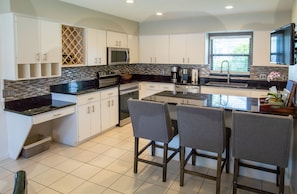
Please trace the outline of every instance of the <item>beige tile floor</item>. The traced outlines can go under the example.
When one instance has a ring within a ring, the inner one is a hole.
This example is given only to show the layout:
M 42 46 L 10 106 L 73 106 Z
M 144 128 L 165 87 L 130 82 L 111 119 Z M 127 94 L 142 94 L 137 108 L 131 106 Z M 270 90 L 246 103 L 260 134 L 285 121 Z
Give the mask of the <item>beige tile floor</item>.
M 200 194 L 215 194 L 215 182 L 190 175 L 185 175 L 185 183 L 183 187 L 179 186 L 179 161 L 171 161 L 168 168 L 167 182 L 161 182 L 162 172 L 158 167 L 140 163 L 138 174 L 133 174 L 133 153 L 134 139 L 132 135 L 131 123 L 123 127 L 117 127 L 106 132 L 76 147 L 72 147 L 56 143 L 52 143 L 49 150 L 27 159 L 21 158 L 17 160 L 7 159 L 0 162 L 0 194 L 11 194 L 13 190 L 14 178 L 14 173 L 21 169 L 27 171 L 28 183 L 28 194 L 58 194 L 62 193 L 81 194 L 95 194 L 99 193 L 110 194 L 128 193 L 149 194 L 165 193 L 170 194 L 184 193 L 189 194 L 193 193 Z M 232 174 L 227 174 L 223 173 L 221 188 L 221 194 L 232 194 Z M 276 189 L 274 184 L 250 179 L 244 179 L 254 185 L 272 190 Z M 214 173 L 214 170 L 200 167 L 196 167 L 207 173 Z M 238 194 L 247 194 L 250 192 L 239 191 Z M 290 194 L 289 190 L 286 186 L 285 194 Z

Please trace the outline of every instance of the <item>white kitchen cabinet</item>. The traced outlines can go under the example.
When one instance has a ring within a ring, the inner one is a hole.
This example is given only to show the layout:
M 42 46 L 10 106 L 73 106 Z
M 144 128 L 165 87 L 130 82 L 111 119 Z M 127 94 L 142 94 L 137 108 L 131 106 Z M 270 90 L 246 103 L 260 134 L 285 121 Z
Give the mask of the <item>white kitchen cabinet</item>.
M 257 98 L 266 98 L 269 90 L 267 89 L 268 90 L 258 89 L 251 89 L 250 92 L 250 97 Z
M 138 36 L 132 35 L 128 35 L 128 44 L 130 60 L 129 62 L 132 63 L 138 63 L 139 61 L 139 40 Z
M 254 98 L 263 98 L 267 97 L 268 90 L 258 89 L 239 88 L 221 87 L 205 86 L 201 86 L 201 93 L 212 94 L 222 94 L 238 96 L 242 96 Z
M 119 88 L 115 87 L 113 88 L 112 88 L 101 91 L 101 121 L 102 131 L 104 131 L 111 128 L 115 126 L 119 123 L 119 110 L 118 93 L 118 89 Z
M 101 112 L 100 105 L 100 96 L 99 92 L 95 92 L 97 93 L 92 93 L 78 96 L 77 102 L 78 104 L 78 112 L 77 110 L 78 118 L 78 140 L 79 142 L 84 140 L 92 136 L 100 133 L 101 131 L 101 127 L 100 116 Z
M 87 37 L 86 38 L 87 42 L 86 44 L 87 48 L 86 51 L 87 63 L 89 66 L 100 65 L 106 65 L 106 31 L 99 30 L 95 29 L 87 29 L 86 32 Z
M 57 23 L 34 18 L 33 17 L 21 16 L 11 13 L 6 14 L 2 14 L 0 18 L 2 27 L 1 28 L 1 60 L 3 71 L 3 79 L 15 80 L 30 79 L 48 77 L 55 77 L 61 75 L 61 50 L 62 46 L 61 35 L 61 25 Z
M 182 34 L 170 35 L 170 63 L 175 64 L 204 64 L 205 62 L 205 35 L 201 33 L 202 34 Z
M 53 126 L 54 124 L 53 138 L 60 142 L 65 144 L 74 146 L 87 139 L 100 133 L 101 131 L 101 110 L 100 95 L 100 91 L 96 92 L 88 93 L 87 94 L 75 95 L 55 93 L 52 93 L 52 99 L 67 101 L 76 103 L 76 109 L 75 116 L 70 118 L 66 121 L 64 121 L 68 127 L 59 128 L 54 126 L 59 126 L 59 120 L 55 120 Z
M 205 86 L 201 86 L 201 93 L 210 94 L 222 94 L 238 96 L 242 96 L 249 97 L 250 95 L 250 90 L 248 89 L 243 88 L 239 88 L 221 87 Z
M 109 31 L 107 31 L 107 47 L 115 47 L 124 48 L 128 48 L 128 38 L 127 34 L 115 32 Z
M 139 99 L 141 99 L 148 96 L 164 91 L 174 91 L 175 89 L 175 85 L 173 83 L 169 83 L 151 82 L 142 82 L 140 83 L 139 92 Z
M 267 66 L 271 65 L 270 60 L 270 31 L 254 31 L 253 34 L 253 66 Z
M 164 64 L 169 63 L 169 35 L 158 35 L 154 36 L 140 36 L 139 42 L 140 52 L 140 62 L 143 63 L 155 63 Z

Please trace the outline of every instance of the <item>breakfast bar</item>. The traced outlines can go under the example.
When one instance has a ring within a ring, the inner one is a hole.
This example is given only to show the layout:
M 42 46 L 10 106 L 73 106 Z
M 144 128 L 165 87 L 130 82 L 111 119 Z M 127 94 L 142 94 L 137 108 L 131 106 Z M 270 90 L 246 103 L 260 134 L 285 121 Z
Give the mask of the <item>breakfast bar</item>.
M 175 104 L 186 104 L 191 105 L 211 107 L 218 108 L 224 108 L 225 112 L 225 123 L 226 127 L 230 127 L 232 131 L 232 110 L 242 111 L 255 113 L 276 114 L 288 115 L 289 114 L 295 113 L 294 107 L 290 107 L 291 112 L 285 111 L 284 112 L 274 111 L 276 109 L 281 109 L 284 107 L 272 107 L 267 104 L 265 104 L 264 99 L 258 98 L 253 98 L 241 96 L 237 96 L 217 94 L 207 94 L 197 93 L 197 94 L 181 92 L 164 91 L 144 98 L 141 100 L 160 102 L 167 102 L 169 107 L 171 119 L 176 119 L 176 115 Z M 243 169 L 241 173 L 246 176 L 251 177 L 261 177 L 261 179 L 273 182 L 275 181 L 275 175 L 269 173 L 265 173 L 261 172 L 251 169 Z M 296 140 L 292 140 L 290 151 L 289 165 L 286 170 L 285 181 L 287 185 L 291 179 L 292 165 L 292 159 L 293 155 L 292 150 L 293 144 Z M 199 165 L 210 168 L 215 168 L 216 163 L 208 160 L 200 159 Z M 179 145 L 179 139 L 177 138 L 173 141 L 171 146 L 175 146 Z M 233 172 L 233 160 L 230 161 L 231 167 L 231 172 Z M 257 164 L 264 167 L 269 167 L 269 165 L 263 164 Z M 175 160 L 178 160 L 177 156 Z M 232 151 L 232 145 L 231 148 Z

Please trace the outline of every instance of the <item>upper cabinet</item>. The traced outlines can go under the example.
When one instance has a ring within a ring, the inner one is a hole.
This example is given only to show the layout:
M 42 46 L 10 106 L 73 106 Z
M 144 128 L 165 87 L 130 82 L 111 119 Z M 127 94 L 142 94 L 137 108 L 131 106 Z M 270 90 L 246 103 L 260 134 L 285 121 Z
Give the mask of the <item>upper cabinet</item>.
M 106 31 L 99 30 L 95 29 L 87 29 L 86 32 L 86 37 L 87 41 L 86 45 L 87 47 L 86 51 L 87 59 L 87 63 L 89 66 L 98 65 L 106 65 L 106 40 Z
M 140 62 L 143 63 L 155 63 L 164 64 L 169 63 L 169 35 L 157 35 L 155 36 L 140 36 L 140 46 L 139 44 L 140 50 Z
M 61 25 L 57 23 L 24 16 L 20 16 L 10 13 L 1 15 L 1 56 L 3 72 L 3 79 L 15 80 L 30 79 L 49 77 L 61 76 L 61 47 L 62 49 L 61 40 Z
M 177 64 L 204 64 L 205 62 L 205 35 L 203 34 L 178 34 L 174 35 L 170 35 L 170 63 Z
M 270 62 L 270 52 L 269 54 L 270 48 L 270 31 L 254 31 L 253 34 L 253 64 L 251 65 L 258 66 L 267 66 L 271 65 Z
M 139 40 L 138 36 L 132 35 L 128 35 L 128 46 L 130 54 L 129 57 L 130 55 L 130 63 L 138 63 L 139 61 Z
M 107 31 L 107 47 L 113 47 L 124 48 L 128 48 L 128 38 L 127 34 L 115 32 Z

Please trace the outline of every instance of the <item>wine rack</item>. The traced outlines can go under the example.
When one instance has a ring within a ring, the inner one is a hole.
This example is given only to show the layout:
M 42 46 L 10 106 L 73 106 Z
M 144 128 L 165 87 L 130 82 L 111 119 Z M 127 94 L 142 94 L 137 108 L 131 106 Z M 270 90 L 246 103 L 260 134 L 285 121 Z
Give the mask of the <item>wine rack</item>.
M 85 60 L 85 56 L 84 51 L 85 47 L 84 42 L 84 28 L 75 27 L 75 26 L 62 25 L 62 63 L 63 65 L 67 65 L 84 64 Z

